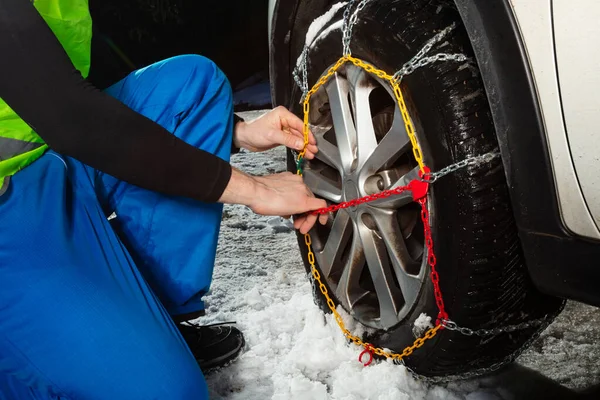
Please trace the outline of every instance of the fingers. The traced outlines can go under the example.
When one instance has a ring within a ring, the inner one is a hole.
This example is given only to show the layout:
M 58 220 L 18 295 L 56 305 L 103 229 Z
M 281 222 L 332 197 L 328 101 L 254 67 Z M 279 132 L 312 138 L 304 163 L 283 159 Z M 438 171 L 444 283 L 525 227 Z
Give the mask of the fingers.
M 282 106 L 278 106 L 275 110 L 279 117 L 282 123 L 282 126 L 290 129 L 291 130 L 295 130 L 299 132 L 303 132 L 304 126 L 303 121 L 290 111 L 286 108 Z
M 315 145 L 317 144 L 316 139 L 313 134 L 311 130 L 309 130 L 309 144 Z
M 269 141 L 273 144 L 278 145 L 283 145 L 287 147 L 301 152 L 304 148 L 304 141 L 302 137 L 279 130 L 272 130 L 268 132 Z M 305 154 L 305 158 L 310 159 L 314 159 L 315 155 L 318 151 L 317 145 L 312 144 L 307 145 L 307 150 Z
M 322 225 L 326 225 L 330 216 L 328 212 L 327 214 L 323 214 L 319 215 L 319 223 Z
M 319 220 L 321 224 L 325 224 L 327 220 L 327 215 L 317 215 L 308 213 L 306 215 L 299 228 L 298 228 L 302 234 L 306 234 L 315 224 Z M 327 204 L 325 200 L 314 198 L 316 197 L 309 197 L 308 201 L 308 205 L 311 210 L 315 210 L 320 209 L 327 207 Z M 310 195 L 312 196 L 312 192 Z
M 304 148 L 304 143 L 303 139 L 294 135 L 285 132 L 281 130 L 274 129 L 267 132 L 267 136 L 270 143 L 277 145 L 283 145 L 289 148 L 294 149 L 300 151 Z
M 305 215 L 301 215 L 294 218 L 294 222 L 293 224 L 295 229 L 297 230 L 301 229 L 300 228 L 303 224 L 306 217 Z
M 294 228 L 300 231 L 300 233 L 305 234 L 309 232 L 312 228 L 317 220 L 317 216 L 310 214 L 305 214 L 295 218 L 294 223 Z
M 313 214 L 306 214 L 296 220 L 294 223 L 294 227 L 299 230 L 302 234 L 306 234 L 313 228 L 317 221 L 322 225 L 326 224 L 328 220 L 328 214 L 315 215 Z
M 316 145 L 312 145 L 310 143 L 307 147 L 307 150 L 305 154 L 305 158 L 311 160 L 315 158 L 318 151 L 318 149 Z
M 304 138 L 304 134 L 303 130 L 298 131 L 298 130 L 293 129 L 289 129 L 289 133 L 302 138 L 303 139 Z M 310 129 L 309 130 L 309 144 L 311 144 L 316 145 L 317 143 L 316 139 L 314 135 Z
M 275 109 L 275 110 L 279 116 L 283 130 L 286 130 L 293 135 L 304 139 L 304 123 L 301 119 L 284 107 L 280 106 Z M 311 145 L 316 145 L 317 143 L 313 133 L 309 129 L 308 138 L 308 143 Z M 315 149 L 310 151 L 316 154 L 316 146 Z
M 314 226 L 317 221 L 318 220 L 321 225 L 325 225 L 327 223 L 329 216 L 328 212 L 327 214 L 315 215 L 309 214 L 305 214 L 298 216 L 294 218 L 294 228 L 304 234 L 308 233 Z
M 326 200 L 315 198 L 314 195 L 304 183 L 301 176 L 287 172 L 254 178 L 261 184 L 260 188 L 265 189 L 258 192 L 257 201 L 250 208 L 255 212 L 262 215 L 275 215 L 282 216 L 287 218 L 290 214 L 299 215 L 294 220 L 294 227 L 304 233 L 308 232 L 315 224 L 318 220 L 322 225 L 328 222 L 328 215 L 314 215 L 309 212 L 315 210 L 327 207 Z
M 317 216 L 316 215 L 308 214 L 304 219 L 299 229 L 299 231 L 303 234 L 305 234 L 309 232 L 312 228 L 317 220 Z
M 318 152 L 318 148 L 316 144 L 317 143 L 310 143 L 310 140 L 309 143 L 306 147 L 306 151 L 305 158 L 310 159 L 312 160 Z M 304 139 L 303 135 L 294 133 L 290 133 L 289 136 L 295 136 L 299 137 L 303 144 L 302 149 L 304 148 Z
M 311 211 L 327 207 L 327 205 L 326 201 L 322 199 L 318 199 L 314 197 L 309 197 L 307 201 L 307 205 L 308 211 Z

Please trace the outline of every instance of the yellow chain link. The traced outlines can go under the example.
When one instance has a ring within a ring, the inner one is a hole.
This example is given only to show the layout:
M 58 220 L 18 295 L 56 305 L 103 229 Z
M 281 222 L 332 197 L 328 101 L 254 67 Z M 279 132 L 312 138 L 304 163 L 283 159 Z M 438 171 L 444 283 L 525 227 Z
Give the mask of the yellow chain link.
M 441 324 L 431 328 L 421 337 L 416 339 L 412 345 L 407 347 L 400 353 L 395 353 L 389 352 L 381 348 L 374 347 L 368 343 L 364 342 L 358 337 L 353 335 L 346 327 L 340 314 L 338 313 L 334 303 L 330 296 L 326 287 L 322 281 L 321 276 L 315 265 L 315 256 L 312 247 L 311 237 L 309 233 L 304 235 L 306 245 L 308 250 L 308 259 L 311 266 L 311 270 L 313 277 L 318 284 L 321 292 L 325 298 L 328 306 L 343 334 L 347 338 L 357 345 L 366 349 L 377 355 L 392 359 L 399 361 L 413 353 L 415 349 L 420 348 L 428 340 L 434 337 L 441 328 Z
M 412 145 L 413 153 L 421 171 L 425 173 L 425 167 L 422 152 L 416 137 L 414 125 L 410 117 L 398 82 L 392 76 L 368 63 L 348 55 L 339 59 L 335 65 L 331 67 L 307 93 L 304 98 L 303 104 L 304 116 L 304 149 L 298 154 L 298 159 L 303 159 L 309 140 L 309 124 L 310 102 L 311 96 L 334 75 L 341 66 L 349 62 L 389 82 L 392 87 L 402 115 L 408 135 Z M 326 287 L 322 281 L 321 276 L 315 265 L 315 256 L 312 250 L 312 242 L 310 234 L 304 234 L 305 242 L 308 250 L 307 255 L 313 277 L 319 286 L 321 292 L 325 298 L 328 306 L 345 337 L 357 345 L 363 347 L 374 354 L 398 361 L 412 354 L 414 350 L 421 347 L 428 340 L 434 337 L 442 326 L 438 325 L 430 329 L 421 337 L 416 339 L 412 345 L 407 347 L 400 353 L 392 353 L 380 348 L 376 348 L 369 344 L 364 342 L 358 337 L 353 335 L 346 327 L 341 316 L 337 311 L 334 303 L 330 296 Z M 302 176 L 302 168 L 298 168 L 297 174 Z

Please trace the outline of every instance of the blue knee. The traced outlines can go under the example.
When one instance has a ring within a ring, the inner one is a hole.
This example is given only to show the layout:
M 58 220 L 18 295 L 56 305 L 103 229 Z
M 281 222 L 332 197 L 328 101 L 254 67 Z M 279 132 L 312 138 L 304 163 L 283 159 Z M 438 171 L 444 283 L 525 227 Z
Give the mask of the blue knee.
M 225 75 L 214 62 L 204 56 L 190 54 L 173 57 L 162 61 L 154 65 L 159 67 L 160 73 L 160 79 L 167 84 L 174 92 L 179 93 L 178 103 L 183 106 L 197 103 L 210 98 L 215 97 L 220 98 L 224 104 L 232 103 L 232 90 L 229 81 Z
M 154 69 L 155 73 L 154 80 L 156 86 L 160 86 L 166 97 L 172 99 L 170 105 L 175 121 L 174 133 L 180 138 L 195 146 L 229 161 L 231 149 L 231 139 L 233 131 L 233 98 L 231 86 L 227 78 L 214 62 L 202 56 L 196 55 L 183 55 L 167 59 L 149 67 Z

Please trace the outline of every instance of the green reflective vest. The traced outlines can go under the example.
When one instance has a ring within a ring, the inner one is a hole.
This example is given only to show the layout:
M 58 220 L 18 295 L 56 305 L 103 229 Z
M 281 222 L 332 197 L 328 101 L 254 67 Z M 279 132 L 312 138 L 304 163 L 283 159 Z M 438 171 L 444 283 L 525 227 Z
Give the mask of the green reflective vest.
M 54 33 L 69 56 L 74 65 L 85 78 L 89 74 L 91 54 L 92 23 L 87 0 L 33 0 L 33 4 Z M 4 192 L 8 185 L 9 177 L 30 164 L 45 153 L 48 147 L 36 133 L 0 98 L 0 195 Z M 1 77 L 6 80 L 11 77 Z

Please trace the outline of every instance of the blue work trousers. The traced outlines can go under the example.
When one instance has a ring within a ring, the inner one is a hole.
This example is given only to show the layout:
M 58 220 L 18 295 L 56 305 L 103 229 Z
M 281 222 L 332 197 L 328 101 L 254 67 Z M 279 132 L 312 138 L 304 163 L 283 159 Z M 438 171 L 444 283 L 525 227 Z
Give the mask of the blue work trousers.
M 0 197 L 0 399 L 99 399 L 103 400 L 208 399 L 206 383 L 194 358 L 173 322 L 172 316 L 200 311 L 204 308 L 201 298 L 210 287 L 222 210 L 221 204 L 208 204 L 190 199 L 168 196 L 136 187 L 55 152 L 50 151 L 13 177 L 8 192 Z M 229 161 L 233 124 L 231 87 L 222 72 L 211 61 L 199 56 L 187 55 L 168 59 L 132 73 L 106 91 L 132 109 L 155 121 L 186 142 Z M 140 144 L 130 152 L 142 151 L 144 143 Z M 117 217 L 109 222 L 106 218 L 114 212 Z

